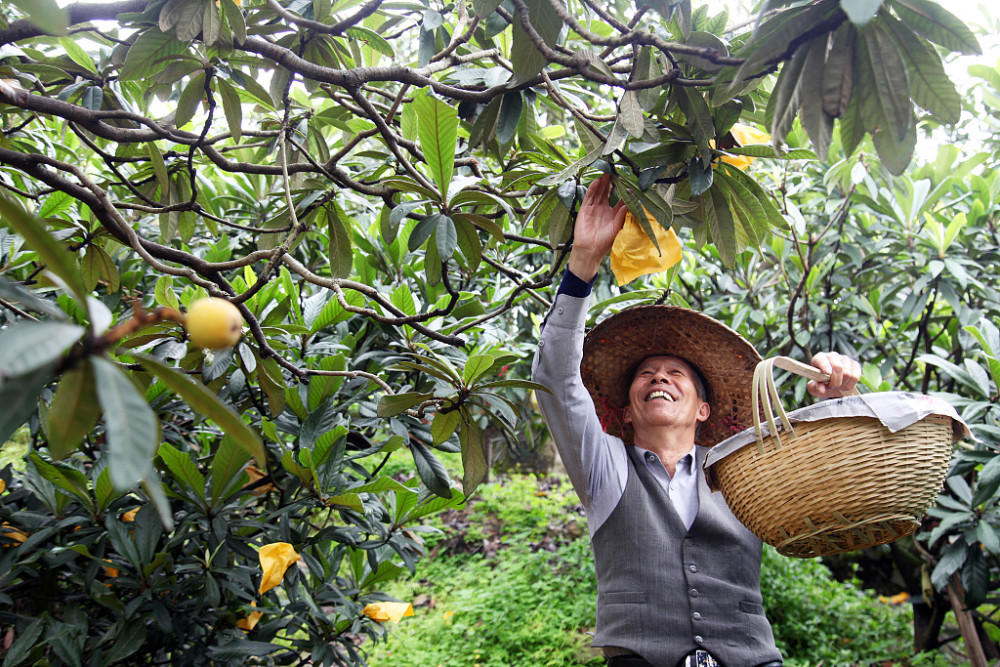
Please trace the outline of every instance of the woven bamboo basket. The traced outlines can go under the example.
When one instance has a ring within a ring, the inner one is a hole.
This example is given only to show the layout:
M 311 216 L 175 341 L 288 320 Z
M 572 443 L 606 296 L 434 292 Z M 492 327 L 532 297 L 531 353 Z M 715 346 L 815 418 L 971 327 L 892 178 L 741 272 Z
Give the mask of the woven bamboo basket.
M 711 466 L 714 485 L 720 489 L 733 513 L 751 532 L 786 556 L 814 557 L 861 549 L 890 542 L 913 533 L 941 487 L 952 453 L 953 431 L 950 417 L 931 415 L 893 434 L 875 417 L 841 417 L 791 424 L 780 403 L 772 374 L 774 366 L 822 381 L 828 378 L 813 368 L 782 356 L 760 362 L 755 373 L 753 389 L 756 441 L 720 459 Z M 768 434 L 761 429 L 760 406 L 766 415 Z M 776 407 L 783 429 L 778 428 L 773 414 Z

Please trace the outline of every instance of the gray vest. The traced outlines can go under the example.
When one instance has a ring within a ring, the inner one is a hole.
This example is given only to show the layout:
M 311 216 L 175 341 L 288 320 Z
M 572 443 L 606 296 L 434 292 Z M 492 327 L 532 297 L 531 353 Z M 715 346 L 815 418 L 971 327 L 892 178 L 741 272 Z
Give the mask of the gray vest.
M 598 583 L 596 646 L 617 646 L 632 650 L 657 667 L 675 667 L 682 658 L 698 648 L 707 650 L 726 667 L 748 667 L 782 659 L 763 609 L 760 591 L 761 542 L 734 517 L 720 493 L 710 493 L 701 468 L 707 448 L 696 447 L 700 511 L 688 532 L 667 495 L 643 464 L 634 448 L 627 445 L 629 472 L 623 497 L 592 539 Z

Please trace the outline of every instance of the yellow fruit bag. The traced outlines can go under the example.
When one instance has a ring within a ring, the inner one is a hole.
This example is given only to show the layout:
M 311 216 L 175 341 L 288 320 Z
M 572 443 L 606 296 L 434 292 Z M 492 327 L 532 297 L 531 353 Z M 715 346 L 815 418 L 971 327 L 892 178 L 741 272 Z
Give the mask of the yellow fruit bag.
M 665 229 L 646 211 L 647 217 L 656 237 L 660 250 L 655 247 L 640 224 L 630 212 L 626 213 L 624 225 L 616 237 L 611 252 L 611 269 L 620 287 L 643 275 L 654 273 L 663 272 L 681 260 L 682 254 L 681 245 L 678 238 L 672 229 Z

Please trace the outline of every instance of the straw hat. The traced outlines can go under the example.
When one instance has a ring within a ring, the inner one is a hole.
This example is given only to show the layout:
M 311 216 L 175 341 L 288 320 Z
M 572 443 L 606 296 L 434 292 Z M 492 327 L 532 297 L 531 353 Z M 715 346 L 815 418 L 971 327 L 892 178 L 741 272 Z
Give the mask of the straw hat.
M 736 332 L 711 317 L 685 308 L 663 305 L 649 305 L 627 309 L 604 320 L 587 335 L 584 343 L 581 373 L 607 432 L 631 443 L 633 436 L 631 425 L 622 423 L 620 412 L 629 402 L 629 390 L 635 369 L 644 358 L 656 355 L 669 355 L 681 358 L 697 369 L 705 382 L 711 414 L 698 431 L 697 444 L 709 447 L 752 425 L 751 388 L 754 369 L 761 357 L 751 344 Z

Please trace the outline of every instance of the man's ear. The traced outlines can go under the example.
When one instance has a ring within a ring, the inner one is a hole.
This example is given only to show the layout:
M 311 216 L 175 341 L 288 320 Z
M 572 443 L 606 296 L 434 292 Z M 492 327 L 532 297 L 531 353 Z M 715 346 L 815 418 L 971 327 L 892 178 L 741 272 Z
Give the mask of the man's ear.
M 632 424 L 632 416 L 630 406 L 626 406 L 622 411 L 622 416 L 624 424 Z
M 709 418 L 711 410 L 709 403 L 703 401 L 699 410 L 696 417 L 698 422 L 704 422 Z

